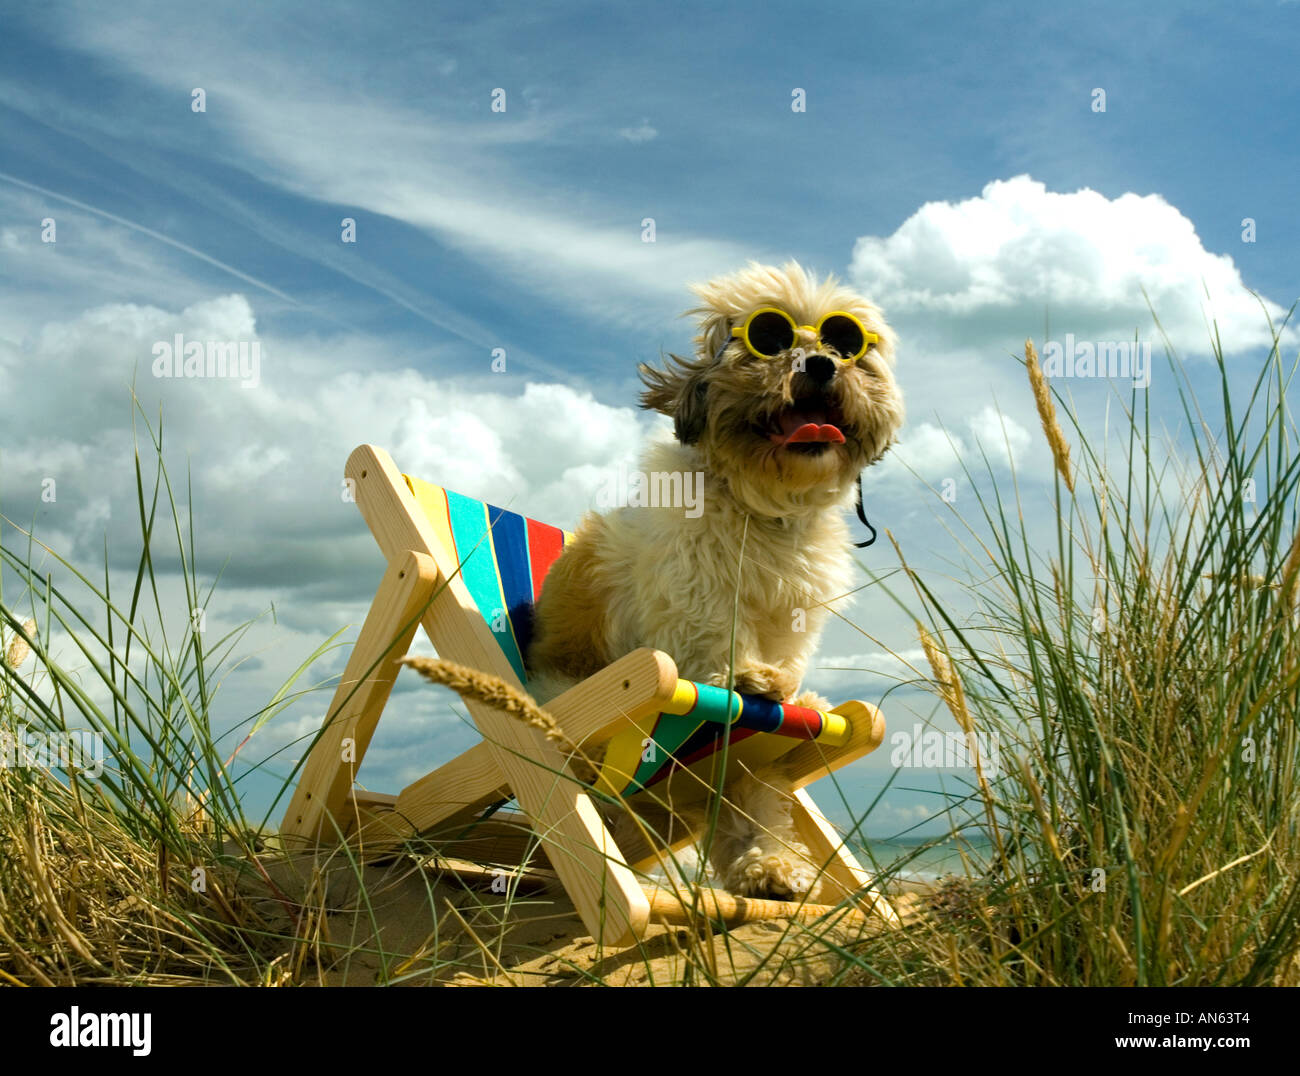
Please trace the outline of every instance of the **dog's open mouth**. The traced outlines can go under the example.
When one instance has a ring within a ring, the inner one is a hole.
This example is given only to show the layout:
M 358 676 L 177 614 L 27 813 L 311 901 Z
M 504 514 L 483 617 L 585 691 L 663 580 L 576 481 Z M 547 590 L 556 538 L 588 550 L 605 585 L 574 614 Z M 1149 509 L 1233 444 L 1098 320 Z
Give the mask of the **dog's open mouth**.
M 762 434 L 774 444 L 796 451 L 818 453 L 831 444 L 844 444 L 845 436 L 841 429 L 843 418 L 837 407 L 827 399 L 796 400 L 792 406 L 785 408 L 775 414 L 768 425 L 761 430 Z

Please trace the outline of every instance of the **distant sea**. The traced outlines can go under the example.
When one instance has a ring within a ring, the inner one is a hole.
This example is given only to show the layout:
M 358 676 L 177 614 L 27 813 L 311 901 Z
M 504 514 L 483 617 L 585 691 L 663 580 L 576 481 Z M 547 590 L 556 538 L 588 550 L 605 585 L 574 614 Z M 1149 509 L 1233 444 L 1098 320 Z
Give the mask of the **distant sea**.
M 861 857 L 864 865 L 871 869 L 868 860 L 873 860 L 876 868 L 896 875 L 900 878 L 921 881 L 932 881 L 949 874 L 979 873 L 990 860 L 991 842 L 985 838 L 963 837 L 959 843 L 950 837 L 916 837 L 891 840 L 867 840 L 867 853 Z

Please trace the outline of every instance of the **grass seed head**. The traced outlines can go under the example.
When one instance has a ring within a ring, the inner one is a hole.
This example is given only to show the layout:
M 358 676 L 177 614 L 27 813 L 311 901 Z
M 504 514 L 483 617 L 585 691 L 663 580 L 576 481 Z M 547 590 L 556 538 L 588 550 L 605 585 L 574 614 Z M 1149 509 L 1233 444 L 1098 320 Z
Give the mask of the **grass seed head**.
M 1041 424 L 1049 444 L 1056 468 L 1070 493 L 1074 493 L 1074 482 L 1070 461 L 1070 449 L 1058 420 L 1046 378 L 1039 363 L 1038 355 L 1031 340 L 1027 339 L 1025 343 L 1025 360 L 1029 378 Z

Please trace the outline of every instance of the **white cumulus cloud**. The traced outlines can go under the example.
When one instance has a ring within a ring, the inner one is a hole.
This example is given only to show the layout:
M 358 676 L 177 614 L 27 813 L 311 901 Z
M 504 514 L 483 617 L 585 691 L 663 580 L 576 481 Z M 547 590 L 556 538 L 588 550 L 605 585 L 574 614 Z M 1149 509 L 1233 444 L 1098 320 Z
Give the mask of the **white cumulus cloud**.
M 898 320 L 935 319 L 970 342 L 1020 334 L 1050 318 L 1051 332 L 1107 340 L 1131 340 L 1137 330 L 1149 339 L 1156 333 L 1143 290 L 1175 346 L 1184 354 L 1209 351 L 1208 320 L 1217 320 L 1226 351 L 1238 351 L 1268 342 L 1267 323 L 1259 302 L 1248 290 L 1231 256 L 1207 251 L 1190 220 L 1158 194 L 1125 193 L 1113 199 L 1087 188 L 1068 193 L 1049 191 L 1043 183 L 1024 175 L 988 183 L 978 196 L 958 202 L 926 202 L 889 237 L 863 236 L 855 242 L 850 278 Z M 1274 318 L 1284 313 L 1275 303 L 1265 302 Z
M 390 364 L 381 341 L 353 338 L 327 344 L 262 337 L 247 299 L 238 293 L 195 303 L 180 311 L 132 304 L 104 305 L 34 331 L 26 347 L 0 341 L 0 385 L 14 385 L 25 402 L 5 413 L 3 493 L 10 518 L 35 519 L 40 534 L 67 553 L 96 555 L 106 528 L 127 548 L 137 521 L 134 472 L 135 439 L 147 461 L 150 452 L 143 432 L 132 435 L 131 382 L 146 416 L 162 413 L 169 464 L 183 488 L 187 464 L 195 492 L 196 527 L 232 557 L 228 579 L 256 575 L 289 584 L 338 568 L 340 541 L 365 540 L 364 523 L 340 494 L 343 465 L 353 447 L 366 441 L 386 447 L 401 468 L 464 493 L 569 528 L 595 501 L 608 471 L 632 466 L 654 421 L 631 407 L 610 407 L 585 390 L 508 375 L 474 381 L 441 379 Z M 245 389 L 235 378 L 153 377 L 154 346 L 180 334 L 188 341 L 233 341 L 261 345 L 260 381 Z
M 987 405 L 968 421 L 968 426 L 976 442 L 993 462 L 1008 460 L 1013 464 L 1019 464 L 1032 440 L 1030 432 L 1018 422 L 1000 411 L 992 405 Z
M 899 443 L 887 453 L 878 466 L 868 471 L 865 476 L 871 481 L 880 481 L 904 475 L 914 474 L 922 480 L 931 483 L 943 478 L 958 476 L 961 472 L 961 461 L 967 456 L 967 448 L 962 438 L 954 431 L 929 422 L 922 422 L 906 427 L 900 436 Z

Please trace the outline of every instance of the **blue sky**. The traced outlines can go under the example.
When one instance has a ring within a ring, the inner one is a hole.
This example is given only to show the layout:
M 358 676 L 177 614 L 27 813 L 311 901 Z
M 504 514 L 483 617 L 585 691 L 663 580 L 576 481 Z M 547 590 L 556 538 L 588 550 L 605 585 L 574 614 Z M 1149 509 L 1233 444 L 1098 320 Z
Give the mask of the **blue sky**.
M 898 370 L 911 417 L 897 456 L 868 475 L 873 518 L 898 534 L 913 563 L 941 565 L 952 549 L 937 527 L 930 485 L 977 457 L 977 440 L 1003 442 L 1000 466 L 1045 506 L 1051 479 L 1029 397 L 1010 359 L 1027 335 L 1150 340 L 1145 286 L 1196 382 L 1207 385 L 1205 288 L 1239 379 L 1252 378 L 1266 349 L 1256 291 L 1276 316 L 1300 295 L 1294 116 L 1300 115 L 1298 3 L 1092 5 L 1085 8 L 970 4 L 542 5 L 310 4 L 84 5 L 0 8 L 0 487 L 4 510 L 79 564 L 99 562 L 107 532 L 115 571 L 131 567 L 130 382 L 167 416 L 171 466 L 194 468 L 196 510 L 209 573 L 229 558 L 214 624 L 234 624 L 275 602 L 278 624 L 258 630 L 259 656 L 225 687 L 223 720 L 246 717 L 314 645 L 344 623 L 358 625 L 382 566 L 358 516 L 336 496 L 343 461 L 356 442 L 385 444 L 406 469 L 570 527 L 591 503 L 603 466 L 634 461 L 642 440 L 663 423 L 635 410 L 635 362 L 689 348 L 689 284 L 757 260 L 793 259 L 846 277 L 882 305 L 902 338 Z M 854 616 L 872 632 L 831 631 L 814 687 L 877 700 L 917 646 L 909 618 L 868 598 Z M 449 700 L 405 687 L 364 774 L 375 787 L 397 787 L 470 741 Z M 150 380 L 150 343 L 176 332 L 262 341 L 264 366 L 258 388 Z M 926 817 L 925 794 L 891 792 L 872 823 L 885 836 Z M 319 721 L 327 699 L 316 695 L 266 733 L 268 744 Z M 1071 385 L 1082 415 L 1099 417 L 1112 385 Z M 851 771 L 864 802 L 888 772 L 880 756 Z M 1171 381 L 1150 387 L 1156 413 L 1178 420 Z M 40 502 L 41 478 L 59 477 L 58 502 Z M 894 558 L 878 545 L 865 563 L 887 571 Z M 506 348 L 507 372 L 489 371 L 492 348 Z M 339 242 L 342 218 L 356 220 L 356 243 Z M 44 219 L 57 221 L 57 242 L 40 242 Z M 655 219 L 655 243 L 642 242 L 643 218 Z M 206 91 L 206 112 L 191 111 L 194 88 Z M 1256 221 L 1256 242 L 1243 242 L 1243 218 Z M 494 89 L 505 89 L 506 111 L 491 111 Z

